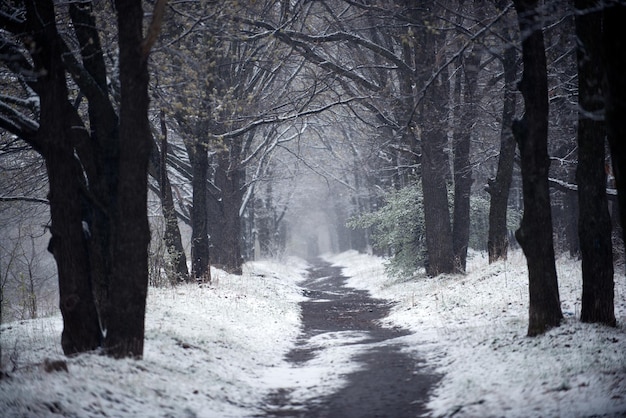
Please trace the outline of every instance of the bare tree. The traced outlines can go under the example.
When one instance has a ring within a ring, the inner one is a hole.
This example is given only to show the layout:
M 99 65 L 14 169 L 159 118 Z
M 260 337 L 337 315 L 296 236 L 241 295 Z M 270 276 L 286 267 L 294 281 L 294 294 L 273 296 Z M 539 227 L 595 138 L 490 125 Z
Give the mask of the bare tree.
M 613 303 L 614 294 L 612 245 L 611 236 L 611 221 L 608 209 L 608 200 L 606 195 L 605 148 L 606 129 L 602 116 L 604 109 L 604 101 L 601 88 L 602 76 L 601 59 L 595 55 L 601 51 L 602 37 L 602 14 L 599 8 L 600 2 L 580 0 L 576 2 L 576 33 L 579 41 L 578 56 L 578 86 L 579 108 L 578 133 L 579 158 L 577 172 L 578 196 L 580 212 L 578 227 L 581 247 L 583 284 L 581 320 L 585 322 L 600 322 L 614 326 L 616 322 Z
M 519 87 L 524 98 L 526 111 L 522 119 L 514 121 L 513 132 L 521 154 L 521 161 L 524 201 L 524 212 L 520 228 L 516 232 L 516 237 L 526 255 L 529 273 L 529 289 L 530 299 L 528 336 L 534 336 L 540 334 L 552 327 L 559 325 L 562 317 L 555 264 L 548 178 L 549 160 L 547 151 L 548 113 L 547 71 L 542 30 L 542 16 L 538 0 L 514 0 L 522 39 L 522 51 L 524 70 Z
M 490 198 L 488 245 L 489 261 L 493 262 L 507 258 L 508 242 L 507 218 L 509 195 L 512 179 L 516 144 L 511 130 L 516 108 L 515 83 L 517 79 L 517 62 L 518 56 L 517 49 L 509 32 L 509 24 L 505 23 L 502 27 L 502 33 L 505 43 L 500 59 L 504 75 L 503 103 L 500 130 L 500 145 L 496 176 L 488 180 L 488 191 Z M 498 6 L 500 10 L 505 8 L 504 1 L 499 1 Z
M 88 351 L 101 346 L 113 357 L 141 356 L 143 352 L 144 315 L 148 280 L 147 251 L 150 236 L 146 208 L 148 163 L 152 143 L 147 115 L 148 105 L 148 84 L 147 57 L 158 33 L 164 7 L 164 1 L 158 1 L 147 36 L 142 36 L 143 10 L 140 1 L 116 2 L 119 59 L 119 114 L 108 93 L 107 72 L 91 3 L 71 3 L 68 8 L 76 43 L 80 46 L 78 55 L 74 55 L 65 39 L 70 33 L 60 34 L 56 4 L 51 1 L 27 1 L 0 17 L 4 51 L 2 63 L 12 72 L 26 92 L 39 99 L 40 109 L 32 118 L 26 113 L 5 110 L 0 118 L 0 126 L 26 142 L 44 158 L 48 175 L 52 238 L 48 246 L 57 263 L 62 314 L 64 322 L 62 345 L 66 354 Z M 68 73 L 81 91 L 79 96 L 73 97 L 68 86 Z M 84 97 L 88 102 L 86 114 L 78 106 Z

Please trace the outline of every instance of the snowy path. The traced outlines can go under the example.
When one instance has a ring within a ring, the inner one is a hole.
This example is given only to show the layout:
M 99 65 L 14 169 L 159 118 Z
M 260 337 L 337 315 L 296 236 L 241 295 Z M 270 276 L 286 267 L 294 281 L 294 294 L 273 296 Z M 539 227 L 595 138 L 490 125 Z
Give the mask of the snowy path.
M 286 357 L 294 376 L 306 376 L 311 374 L 309 368 L 320 368 L 319 362 L 312 363 L 314 359 L 324 358 L 328 369 L 342 370 L 343 383 L 330 394 L 322 388 L 318 397 L 305 396 L 305 400 L 296 394 L 294 388 L 287 386 L 275 390 L 268 398 L 267 416 L 274 417 L 416 417 L 428 412 L 425 407 L 429 392 L 440 378 L 427 370 L 422 362 L 406 353 L 403 338 L 409 334 L 407 330 L 386 328 L 379 325 L 378 321 L 388 315 L 390 306 L 386 301 L 372 298 L 367 291 L 347 287 L 340 268 L 317 259 L 310 270 L 310 278 L 301 284 L 309 300 L 301 302 L 303 329 L 296 346 Z M 320 376 L 317 386 L 325 386 L 324 376 Z

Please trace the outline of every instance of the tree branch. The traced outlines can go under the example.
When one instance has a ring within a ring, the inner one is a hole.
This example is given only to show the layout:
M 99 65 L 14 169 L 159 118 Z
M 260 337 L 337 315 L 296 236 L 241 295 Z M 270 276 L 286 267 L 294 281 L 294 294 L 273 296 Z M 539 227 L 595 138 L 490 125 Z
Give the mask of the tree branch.
M 157 0 L 156 4 L 155 4 L 151 22 L 147 32 L 146 36 L 143 41 L 141 46 L 142 50 L 142 55 L 144 62 L 148 57 L 151 49 L 156 42 L 161 31 L 162 24 L 166 5 L 168 0 Z
M 281 123 L 312 115 L 321 113 L 335 106 L 347 104 L 354 101 L 367 99 L 366 97 L 353 97 L 345 100 L 341 100 L 310 110 L 284 116 L 278 116 L 274 118 L 260 119 L 252 122 L 244 127 L 214 136 L 224 139 L 228 139 L 237 137 L 259 126 L 276 123 Z
M 49 201 L 46 199 L 29 197 L 25 196 L 0 196 L 0 202 L 12 202 L 19 201 L 33 203 L 37 203 L 49 205 Z
M 558 179 L 552 178 L 547 178 L 551 186 L 556 189 L 566 193 L 578 193 L 578 185 L 566 182 Z M 606 188 L 605 192 L 606 192 L 607 199 L 613 201 L 617 201 L 618 194 L 616 189 Z

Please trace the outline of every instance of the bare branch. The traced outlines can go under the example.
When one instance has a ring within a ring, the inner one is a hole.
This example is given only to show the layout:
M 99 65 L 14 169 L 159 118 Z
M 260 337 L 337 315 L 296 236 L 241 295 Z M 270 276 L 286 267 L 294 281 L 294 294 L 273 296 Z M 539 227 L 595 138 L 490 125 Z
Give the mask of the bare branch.
M 161 31 L 162 24 L 166 5 L 168 0 L 157 0 L 156 4 L 155 4 L 151 22 L 146 36 L 142 43 L 142 55 L 144 60 L 146 60 Z
M 548 178 L 550 185 L 556 189 L 568 193 L 577 193 L 578 189 L 578 185 L 576 184 L 566 182 L 558 179 L 552 178 Z M 605 192 L 608 199 L 612 201 L 617 201 L 618 195 L 616 189 L 606 188 Z
M 367 99 L 369 97 L 354 97 L 344 100 L 340 100 L 320 107 L 306 111 L 277 117 L 257 120 L 241 128 L 215 136 L 224 139 L 235 138 L 259 126 L 277 123 L 285 122 L 308 116 L 321 113 L 336 106 L 347 104 L 355 101 Z
M 29 197 L 27 196 L 0 196 L 0 202 L 15 202 L 17 201 L 33 203 L 37 203 L 49 205 L 49 201 L 46 199 Z

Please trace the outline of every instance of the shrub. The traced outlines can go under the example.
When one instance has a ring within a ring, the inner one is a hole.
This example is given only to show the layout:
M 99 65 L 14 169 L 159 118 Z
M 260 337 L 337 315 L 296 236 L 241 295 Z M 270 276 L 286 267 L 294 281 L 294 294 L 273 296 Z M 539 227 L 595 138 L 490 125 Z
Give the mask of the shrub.
M 418 268 L 423 267 L 426 256 L 426 249 L 424 231 L 423 204 L 421 186 L 414 184 L 399 190 L 393 190 L 386 193 L 383 204 L 378 210 L 352 217 L 348 222 L 348 227 L 354 229 L 369 229 L 373 247 L 390 254 L 391 258 L 387 264 L 387 269 L 390 274 L 398 276 L 411 276 Z

